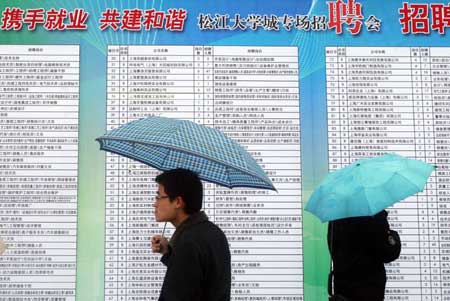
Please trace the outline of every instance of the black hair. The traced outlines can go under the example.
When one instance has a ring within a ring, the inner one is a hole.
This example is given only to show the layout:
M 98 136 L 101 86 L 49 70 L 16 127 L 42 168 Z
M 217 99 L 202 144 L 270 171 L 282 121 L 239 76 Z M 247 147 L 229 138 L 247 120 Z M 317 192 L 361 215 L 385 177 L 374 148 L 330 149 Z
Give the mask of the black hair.
M 178 168 L 166 171 L 160 174 L 155 178 L 155 182 L 163 186 L 171 201 L 180 195 L 185 203 L 184 211 L 188 214 L 192 214 L 200 211 L 202 206 L 203 192 L 203 186 L 197 173 L 187 169 Z

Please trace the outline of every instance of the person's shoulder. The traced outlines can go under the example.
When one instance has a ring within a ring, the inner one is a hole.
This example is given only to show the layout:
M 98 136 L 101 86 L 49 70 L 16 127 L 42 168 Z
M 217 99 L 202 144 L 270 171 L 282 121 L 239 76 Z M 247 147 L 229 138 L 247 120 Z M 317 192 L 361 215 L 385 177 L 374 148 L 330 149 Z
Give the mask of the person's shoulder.
M 374 218 L 383 219 L 387 219 L 388 213 L 386 210 L 383 210 L 381 211 L 375 215 L 374 214 Z
M 180 239 L 181 244 L 191 244 L 196 245 L 202 248 L 209 245 L 213 242 L 223 244 L 227 244 L 227 239 L 225 233 L 217 225 L 212 222 L 208 221 L 204 221 L 194 225 L 185 231 Z
M 206 220 L 194 225 L 194 226 L 190 228 L 188 232 L 189 232 L 188 236 L 195 240 L 206 241 L 221 239 L 222 240 L 226 240 L 226 236 L 225 234 L 219 226 L 212 222 L 208 220 Z
M 364 224 L 371 221 L 374 218 L 371 216 L 356 216 L 358 217 L 353 217 L 345 218 L 333 221 L 333 224 L 337 226 L 343 226 L 347 225 L 351 226 L 360 224 Z
M 222 230 L 219 226 L 212 222 L 208 220 L 206 221 L 204 221 L 196 225 L 197 231 L 199 230 L 204 232 L 207 233 L 220 233 L 224 235 L 223 231 Z M 193 230 L 195 230 L 194 228 Z

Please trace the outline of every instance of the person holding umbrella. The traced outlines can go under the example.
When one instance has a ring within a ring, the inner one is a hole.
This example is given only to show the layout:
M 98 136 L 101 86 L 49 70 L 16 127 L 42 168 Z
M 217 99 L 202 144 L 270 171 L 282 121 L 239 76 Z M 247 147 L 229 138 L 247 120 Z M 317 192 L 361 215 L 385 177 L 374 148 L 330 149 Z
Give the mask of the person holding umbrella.
M 386 282 L 386 275 L 384 263 L 390 262 L 399 257 L 401 250 L 401 242 L 397 232 L 390 230 L 387 218 L 387 213 L 384 209 L 398 202 L 423 190 L 429 178 L 435 167 L 422 161 L 403 157 L 392 152 L 376 157 L 361 159 L 349 165 L 328 174 L 312 194 L 305 209 L 318 217 L 323 222 L 330 222 L 328 226 L 328 244 L 332 262 L 332 269 L 329 276 L 329 290 L 330 300 L 355 300 L 379 301 L 384 300 L 384 293 Z
M 161 261 L 167 268 L 159 299 L 161 301 L 184 300 L 230 301 L 231 277 L 231 263 L 229 245 L 226 237 L 221 229 L 209 221 L 205 213 L 201 210 L 202 206 L 203 186 L 197 174 L 187 169 L 175 169 L 164 172 L 157 176 L 155 180 L 158 184 L 158 191 L 154 202 L 156 222 L 170 222 L 176 229 L 169 242 L 163 235 L 156 235 L 152 237 L 152 251 L 163 254 Z
M 231 275 L 229 246 L 224 234 L 217 226 L 210 222 L 205 214 L 201 212 L 203 191 L 201 180 L 230 188 L 239 187 L 276 190 L 271 180 L 257 162 L 245 148 L 219 130 L 190 121 L 157 116 L 153 116 L 133 121 L 111 130 L 96 139 L 100 144 L 100 149 L 144 163 L 164 172 L 157 176 L 158 190 L 154 203 L 156 220 L 172 223 L 177 228 L 169 242 L 163 235 L 155 235 L 152 239 L 152 250 L 163 254 L 161 261 L 168 266 L 160 296 L 159 301 L 193 300 L 224 301 L 230 299 Z

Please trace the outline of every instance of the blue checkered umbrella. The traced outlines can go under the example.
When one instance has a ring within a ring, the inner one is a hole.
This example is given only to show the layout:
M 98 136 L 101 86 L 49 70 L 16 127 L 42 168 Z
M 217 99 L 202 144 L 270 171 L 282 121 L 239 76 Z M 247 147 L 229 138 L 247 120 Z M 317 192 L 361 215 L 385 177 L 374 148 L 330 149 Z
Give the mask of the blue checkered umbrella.
M 218 130 L 188 121 L 162 117 L 150 117 L 130 122 L 109 132 L 96 139 L 100 144 L 100 149 L 124 156 L 149 165 L 157 169 L 164 171 L 177 168 L 184 168 L 197 172 L 202 180 L 218 184 L 229 188 L 238 187 L 248 187 L 275 190 L 274 186 L 263 170 L 245 149 Z

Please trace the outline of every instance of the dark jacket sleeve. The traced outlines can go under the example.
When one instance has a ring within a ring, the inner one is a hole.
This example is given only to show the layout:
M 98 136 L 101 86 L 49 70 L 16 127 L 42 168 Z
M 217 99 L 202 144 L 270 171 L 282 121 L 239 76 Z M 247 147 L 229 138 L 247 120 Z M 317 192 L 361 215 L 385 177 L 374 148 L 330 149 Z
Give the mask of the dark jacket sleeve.
M 167 268 L 170 258 L 170 254 L 166 254 L 162 256 L 160 260 Z
M 204 276 L 202 270 L 202 256 L 198 245 L 191 241 L 184 241 L 177 244 L 176 249 L 170 256 L 170 265 L 167 270 L 164 283 L 162 288 L 160 300 L 171 301 L 194 300 L 201 300 L 201 286 Z
M 373 226 L 372 235 L 373 239 L 372 242 L 372 246 L 374 251 L 374 255 L 378 260 L 382 261 L 383 249 L 387 239 L 387 234 L 390 228 L 387 218 L 388 213 L 384 210 L 374 216 L 373 221 Z
M 172 253 L 172 248 L 169 244 L 168 246 L 168 252 L 161 257 L 160 261 L 167 267 L 169 263 L 170 258 Z

